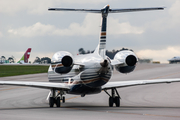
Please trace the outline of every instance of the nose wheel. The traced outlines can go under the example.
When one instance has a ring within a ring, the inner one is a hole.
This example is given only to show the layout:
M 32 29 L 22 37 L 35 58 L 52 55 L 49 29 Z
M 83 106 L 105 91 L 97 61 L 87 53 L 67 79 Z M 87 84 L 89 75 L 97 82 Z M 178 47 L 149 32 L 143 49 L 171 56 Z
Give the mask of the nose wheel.
M 120 97 L 118 91 L 117 92 L 116 88 L 112 88 L 111 91 L 111 95 L 105 90 L 104 90 L 109 96 L 109 107 L 113 107 L 113 104 L 117 105 L 116 106 L 116 107 L 120 107 Z

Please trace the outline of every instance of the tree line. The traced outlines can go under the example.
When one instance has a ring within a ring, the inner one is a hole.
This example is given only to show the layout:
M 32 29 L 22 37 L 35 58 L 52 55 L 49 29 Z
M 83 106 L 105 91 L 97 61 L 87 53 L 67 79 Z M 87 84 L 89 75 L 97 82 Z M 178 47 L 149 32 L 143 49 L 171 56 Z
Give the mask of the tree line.
M 49 57 L 45 57 L 41 58 L 40 57 L 36 57 L 34 61 L 33 62 L 33 63 L 44 64 L 50 64 L 51 63 L 51 59 Z M 120 52 L 118 51 L 126 50 L 130 50 L 126 48 L 123 48 L 119 50 L 115 50 L 113 49 L 112 51 L 106 50 L 106 54 L 109 58 L 113 59 L 116 53 Z M 7 63 L 5 62 L 11 63 L 15 63 L 15 58 L 13 56 L 8 58 L 7 60 L 4 56 L 1 56 L 0 59 L 0 63 Z M 94 50 L 90 51 L 90 50 L 85 51 L 84 48 L 80 48 L 78 51 L 79 53 L 77 54 L 89 54 L 94 52 Z
M 37 57 L 36 58 L 33 63 L 34 63 L 44 64 L 51 63 L 51 59 L 49 57 L 45 57 L 41 58 Z M 111 50 L 113 51 L 106 50 L 106 54 L 109 58 L 113 59 L 116 53 L 120 52 L 118 51 L 126 50 L 130 50 L 126 48 L 123 48 L 119 50 Z M 90 50 L 85 51 L 87 50 L 84 50 L 84 48 L 80 48 L 78 51 L 79 53 L 77 54 L 89 54 L 94 52 L 94 50 L 90 51 Z
M 124 50 L 129 50 L 133 51 L 133 50 L 125 48 L 123 48 L 119 50 L 115 50 L 113 49 L 112 51 L 106 50 L 106 54 L 109 58 L 113 59 L 116 53 L 117 53 Z M 89 50 L 85 51 L 84 48 L 80 48 L 79 50 L 79 54 L 89 54 L 94 52 L 94 50 L 92 51 Z
M 46 64 L 51 63 L 51 59 L 48 57 L 44 57 L 42 58 L 36 57 L 33 63 L 44 64 Z

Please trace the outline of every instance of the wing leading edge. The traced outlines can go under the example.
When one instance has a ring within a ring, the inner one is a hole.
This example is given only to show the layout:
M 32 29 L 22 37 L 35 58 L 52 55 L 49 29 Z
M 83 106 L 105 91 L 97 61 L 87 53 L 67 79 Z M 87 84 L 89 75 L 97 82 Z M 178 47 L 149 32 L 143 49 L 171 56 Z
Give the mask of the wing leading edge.
M 147 80 L 140 80 L 126 81 L 113 82 L 109 82 L 103 86 L 102 87 L 103 90 L 107 89 L 116 88 L 127 87 L 131 86 L 144 85 L 152 84 L 167 83 L 176 82 L 180 82 L 180 78 L 175 78 L 177 79 L 161 79 Z
M 21 81 L 0 81 L 0 85 L 7 85 L 22 86 L 34 87 L 38 88 L 51 89 L 55 88 L 55 89 L 59 90 L 63 89 L 64 90 L 69 90 L 70 89 L 68 85 L 63 83 L 57 83 L 43 82 L 29 82 L 25 81 L 27 82 Z

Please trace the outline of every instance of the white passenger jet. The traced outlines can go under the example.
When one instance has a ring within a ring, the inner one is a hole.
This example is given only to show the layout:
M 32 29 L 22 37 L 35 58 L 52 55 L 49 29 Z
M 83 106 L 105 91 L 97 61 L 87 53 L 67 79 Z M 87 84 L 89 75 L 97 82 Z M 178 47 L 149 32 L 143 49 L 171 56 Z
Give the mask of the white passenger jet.
M 113 60 L 105 55 L 106 47 L 106 33 L 107 17 L 109 13 L 118 13 L 139 11 L 158 10 L 163 10 L 163 7 L 151 8 L 144 8 L 122 9 L 110 9 L 110 5 L 106 5 L 103 9 L 77 9 L 55 8 L 49 8 L 49 10 L 54 11 L 81 11 L 86 12 L 97 13 L 102 14 L 102 19 L 100 37 L 98 46 L 92 54 L 74 56 L 70 53 L 65 51 L 60 51 L 55 53 L 52 58 L 52 62 L 49 68 L 48 72 L 48 76 L 49 82 L 34 82 L 12 81 L 0 81 L 0 85 L 11 85 L 24 86 L 35 87 L 39 88 L 50 89 L 50 94 L 48 95 L 49 103 L 50 107 L 53 107 L 55 103 L 57 107 L 61 107 L 61 101 L 65 102 L 64 94 L 71 94 L 80 95 L 83 97 L 86 95 L 100 93 L 103 89 L 109 96 L 109 106 L 112 107 L 114 103 L 118 108 L 120 105 L 120 96 L 116 88 L 128 87 L 133 86 L 139 85 L 154 84 L 163 83 L 180 82 L 180 78 L 174 79 L 165 79 L 147 80 L 125 81 L 113 82 L 109 82 L 113 71 L 113 67 L 121 73 L 127 73 L 131 72 L 135 69 L 137 61 L 138 61 L 137 57 L 133 51 L 129 50 L 125 50 L 118 52 L 115 56 Z M 111 90 L 110 95 L 106 90 Z
M 22 57 L 17 63 L 22 64 L 28 64 L 29 56 L 30 58 L 31 48 L 28 48 L 27 50 Z
M 21 59 L 16 63 L 2 63 L 5 64 L 12 65 L 25 64 L 30 64 L 28 62 L 30 57 L 31 51 L 32 48 L 28 48 L 24 54 L 23 55 Z
M 180 56 L 177 56 L 173 57 L 173 58 L 168 60 L 170 64 L 176 63 L 180 63 Z

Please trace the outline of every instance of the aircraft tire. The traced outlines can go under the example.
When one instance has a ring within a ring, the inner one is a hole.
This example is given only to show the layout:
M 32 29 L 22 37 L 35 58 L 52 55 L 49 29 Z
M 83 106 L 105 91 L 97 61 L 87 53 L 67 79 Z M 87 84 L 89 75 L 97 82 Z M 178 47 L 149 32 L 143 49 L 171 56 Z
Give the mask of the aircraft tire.
M 53 107 L 54 105 L 55 100 L 53 99 L 55 98 L 51 97 L 49 99 L 49 103 L 50 107 Z
M 119 97 L 115 97 L 115 101 L 116 107 L 120 107 L 120 98 Z
M 62 100 L 64 104 L 65 102 L 65 97 L 63 95 L 63 99 Z
M 113 107 L 113 102 L 114 104 L 113 99 L 112 97 L 109 97 L 109 107 Z
M 56 102 L 56 106 L 59 107 L 61 106 L 60 97 L 57 97 Z

